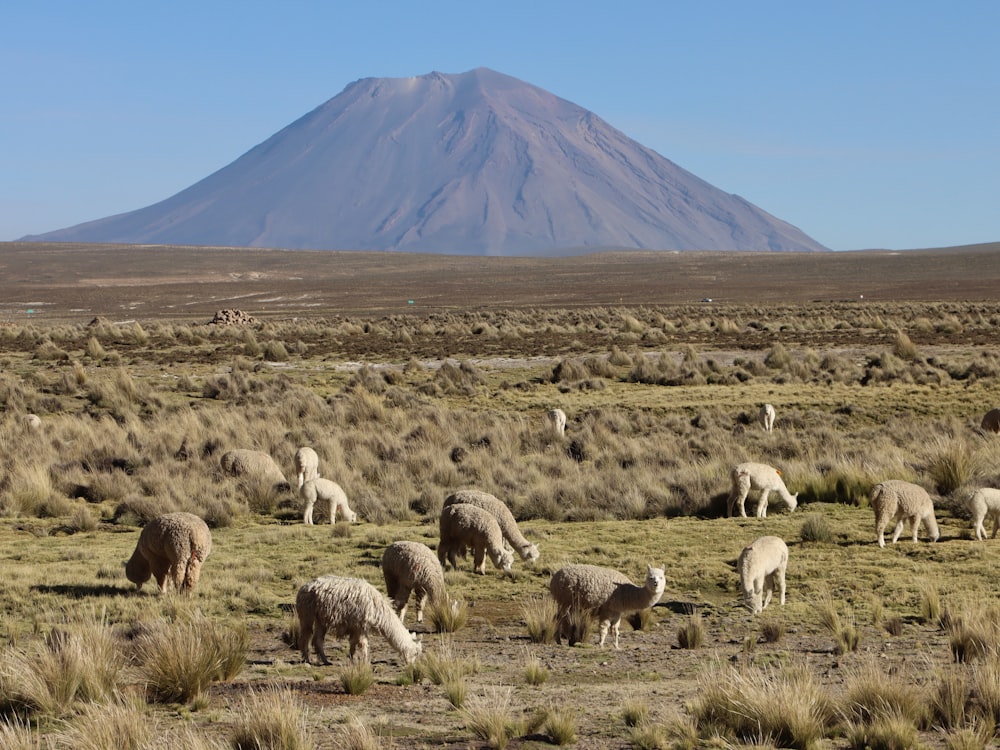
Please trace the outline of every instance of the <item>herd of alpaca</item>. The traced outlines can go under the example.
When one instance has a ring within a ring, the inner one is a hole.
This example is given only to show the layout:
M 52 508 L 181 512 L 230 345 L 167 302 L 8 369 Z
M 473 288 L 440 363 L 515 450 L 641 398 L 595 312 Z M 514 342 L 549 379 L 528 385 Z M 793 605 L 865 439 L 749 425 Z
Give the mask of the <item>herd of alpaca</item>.
M 439 519 L 439 541 L 436 553 L 421 542 L 397 541 L 385 548 L 381 562 L 387 597 L 365 580 L 325 574 L 299 587 L 295 604 L 299 625 L 298 645 L 303 661 L 310 664 L 310 647 L 322 664 L 329 664 L 323 644 L 328 633 L 348 640 L 351 660 L 369 661 L 368 637 L 379 633 L 409 665 L 422 653 L 421 640 L 404 625 L 409 600 L 415 598 L 416 622 L 423 623 L 425 605 L 448 602 L 444 571 L 472 548 L 474 573 L 485 574 L 487 556 L 501 572 L 510 572 L 516 555 L 529 563 L 539 560 L 539 548 L 523 536 L 509 507 L 497 497 L 476 489 L 456 491 L 445 498 Z M 599 622 L 598 646 L 603 647 L 610 632 L 616 649 L 620 647 L 621 616 L 655 606 L 665 590 L 665 570 L 648 565 L 645 583 L 639 587 L 617 569 L 574 563 L 557 569 L 550 578 L 549 592 L 556 605 L 556 642 L 578 643 L 588 618 Z M 163 594 L 171 588 L 189 595 L 198 583 L 201 569 L 213 546 L 206 522 L 191 513 L 169 513 L 152 520 L 141 531 L 134 553 L 126 564 L 126 577 L 139 588 L 153 576 Z M 776 589 L 781 606 L 786 600 L 787 544 L 778 536 L 762 535 L 744 548 L 736 561 L 743 605 L 756 615 L 769 605 Z M 925 525 L 931 542 L 940 537 L 931 497 L 921 486 L 901 480 L 886 480 L 871 489 L 877 543 L 884 548 L 886 527 L 894 525 L 891 542 L 896 543 L 908 521 L 916 543 L 920 526 Z M 791 513 L 797 508 L 797 495 L 789 492 L 778 469 L 762 463 L 745 462 L 732 467 L 726 515 L 746 517 L 745 501 L 751 492 L 757 493 L 756 518 L 766 519 L 769 495 L 776 492 Z M 298 491 L 304 503 L 303 523 L 311 525 L 316 499 L 328 501 L 331 524 L 338 514 L 351 523 L 357 520 L 340 485 L 319 475 L 319 457 L 312 448 L 302 447 L 294 455 Z M 257 479 L 278 486 L 289 486 L 282 472 L 270 456 L 259 451 L 233 450 L 222 455 L 221 469 L 232 476 Z M 990 517 L 994 539 L 1000 529 L 1000 489 L 980 488 L 968 498 L 976 540 L 986 537 L 985 520 Z M 758 414 L 762 428 L 769 433 L 774 429 L 775 408 L 765 403 Z M 555 408 L 546 417 L 560 437 L 565 434 L 566 414 Z M 1000 410 L 993 410 L 984 417 L 982 429 L 1000 431 Z

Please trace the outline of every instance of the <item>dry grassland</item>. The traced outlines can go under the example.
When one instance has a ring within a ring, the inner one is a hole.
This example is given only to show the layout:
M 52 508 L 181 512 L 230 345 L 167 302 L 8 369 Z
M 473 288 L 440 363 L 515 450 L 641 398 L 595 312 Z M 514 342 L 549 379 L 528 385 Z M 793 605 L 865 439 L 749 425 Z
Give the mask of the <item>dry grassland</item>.
M 997 248 L 823 256 L 623 254 L 548 261 L 186 249 L 11 245 L 0 246 L 0 523 L 1 747 L 486 747 L 676 748 L 744 746 L 977 748 L 995 743 L 1000 710 L 999 605 L 995 589 L 1000 540 L 974 540 L 965 501 L 975 486 L 1000 486 L 1000 438 L 978 427 L 985 410 L 1000 405 L 999 304 L 990 300 L 1000 273 Z M 422 634 L 424 655 L 411 669 L 376 635 L 371 679 L 347 672 L 346 644 L 327 641 L 332 666 L 303 666 L 295 649 L 292 604 L 299 585 L 325 573 L 362 577 L 382 589 L 380 554 L 395 539 L 436 545 L 438 512 L 447 493 L 474 486 L 504 498 L 542 557 L 533 565 L 516 560 L 513 575 L 471 573 L 471 560 L 445 578 L 468 621 L 451 634 L 406 622 Z M 620 649 L 543 642 L 548 578 L 570 561 L 613 566 L 641 583 L 647 562 L 666 568 L 666 593 L 635 630 L 623 623 Z M 143 523 L 162 512 L 196 512 L 212 526 L 214 548 L 193 597 L 134 590 L 123 573 Z M 268 451 L 291 479 L 293 452 L 303 444 L 318 450 L 322 474 L 342 483 L 362 522 L 304 526 L 295 494 L 221 473 L 220 454 L 237 447 Z M 917 482 L 934 495 L 942 539 L 877 547 L 867 495 L 873 484 L 890 477 Z M 780 535 L 790 546 L 787 601 L 753 617 L 741 604 L 735 561 L 744 545 L 764 534 Z M 729 468 L 748 459 L 778 466 L 800 506 L 790 515 L 773 496 L 767 519 L 724 518 Z M 258 318 L 248 326 L 208 325 L 221 308 L 238 308 Z M 544 413 L 557 405 L 570 415 L 565 438 L 548 429 Z M 769 435 L 755 421 L 763 401 L 777 406 L 778 424 Z

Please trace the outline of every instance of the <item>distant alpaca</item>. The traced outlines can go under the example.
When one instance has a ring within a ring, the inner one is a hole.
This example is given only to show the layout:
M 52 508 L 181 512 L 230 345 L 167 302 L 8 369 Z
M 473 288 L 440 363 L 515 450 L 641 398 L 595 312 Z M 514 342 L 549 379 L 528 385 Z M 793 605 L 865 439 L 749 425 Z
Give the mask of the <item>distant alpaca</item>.
M 780 604 L 784 606 L 786 590 L 785 577 L 788 558 L 788 548 L 783 540 L 775 536 L 763 536 L 744 548 L 736 562 L 740 578 L 744 604 L 754 615 L 760 612 L 770 603 L 776 583 L 779 593 Z
M 547 412 L 547 418 L 554 429 L 560 437 L 564 437 L 567 421 L 567 417 L 564 411 L 559 408 L 554 408 Z
M 900 480 L 888 480 L 873 487 L 870 496 L 871 504 L 875 512 L 877 541 L 880 547 L 885 547 L 884 532 L 888 524 L 894 522 L 895 527 L 891 542 L 896 543 L 908 519 L 912 525 L 912 540 L 918 542 L 918 532 L 921 522 L 925 523 L 931 542 L 936 541 L 939 537 L 939 529 L 935 517 L 933 503 L 927 491 L 918 485 Z
M 319 459 L 317 453 L 310 447 L 300 447 L 296 452 L 294 456 L 294 462 L 297 478 L 297 486 L 300 491 L 305 481 L 316 478 L 320 475 L 318 471 Z
M 750 490 L 758 491 L 760 495 L 756 510 L 756 517 L 761 518 L 766 517 L 769 494 L 773 491 L 778 493 L 785 502 L 790 512 L 797 508 L 797 493 L 793 495 L 789 493 L 777 469 L 765 464 L 746 462 L 738 465 L 731 470 L 732 489 L 728 498 L 728 516 L 734 516 L 738 507 L 740 517 L 746 517 L 745 502 Z
M 774 406 L 769 403 L 766 403 L 761 406 L 759 414 L 759 420 L 763 428 L 767 433 L 772 431 L 776 415 Z
M 628 577 L 614 569 L 584 564 L 570 564 L 556 571 L 550 581 L 550 592 L 557 605 L 558 613 L 556 636 L 557 644 L 565 634 L 571 646 L 578 640 L 578 636 L 571 624 L 574 612 L 589 617 L 595 617 L 600 623 L 599 646 L 603 647 L 609 630 L 613 632 L 615 649 L 619 648 L 620 621 L 623 614 L 639 611 L 651 607 L 659 601 L 665 588 L 665 570 L 647 565 L 647 576 L 643 586 L 635 586 Z
M 992 519 L 992 531 L 991 538 L 995 539 L 1000 528 L 1000 489 L 990 488 L 980 488 L 973 493 L 969 502 L 972 518 L 973 527 L 977 540 L 982 540 L 986 537 L 984 522 L 988 516 Z
M 313 511 L 317 499 L 327 501 L 329 505 L 329 523 L 334 524 L 338 510 L 343 519 L 351 524 L 357 521 L 357 514 L 350 508 L 346 494 L 339 484 L 323 477 L 316 478 L 305 481 L 300 488 L 299 493 L 304 502 L 303 521 L 306 525 L 313 525 Z
M 1000 408 L 994 408 L 987 412 L 984 416 L 981 422 L 981 428 L 982 430 L 994 433 L 1000 433 Z

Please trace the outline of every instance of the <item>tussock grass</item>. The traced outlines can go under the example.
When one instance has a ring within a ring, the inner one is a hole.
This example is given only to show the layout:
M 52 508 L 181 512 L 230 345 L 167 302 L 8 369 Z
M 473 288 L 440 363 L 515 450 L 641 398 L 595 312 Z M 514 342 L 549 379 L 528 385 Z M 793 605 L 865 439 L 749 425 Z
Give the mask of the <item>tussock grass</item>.
M 772 669 L 732 668 L 717 670 L 702 679 L 700 694 L 689 708 L 702 738 L 718 734 L 741 742 L 756 743 L 761 738 L 768 738 L 777 745 L 814 749 L 829 731 L 834 713 L 834 706 L 811 674 L 803 666 L 794 666 L 779 670 Z
M 521 610 L 527 629 L 530 640 L 534 643 L 549 644 L 554 642 L 556 631 L 557 605 L 549 596 L 534 597 L 523 604 Z
M 370 664 L 364 663 L 352 663 L 338 671 L 338 677 L 341 685 L 346 693 L 350 695 L 362 695 L 375 683 L 375 678 L 373 670 Z
M 499 750 L 506 748 L 512 738 L 519 734 L 520 728 L 513 711 L 512 689 L 503 687 L 487 688 L 480 694 L 471 696 L 464 707 L 459 711 L 466 728 L 490 747 Z
M 164 624 L 155 625 L 138 639 L 136 644 L 138 668 L 151 700 L 162 702 L 187 702 L 197 697 L 213 682 L 232 679 L 243 668 L 249 644 L 247 631 L 241 627 L 229 628 L 201 618 L 194 618 L 189 622 L 170 625 Z
M 236 726 L 230 734 L 229 741 L 233 750 L 308 750 L 316 746 L 316 740 L 307 720 L 307 713 L 295 695 L 289 689 L 270 689 L 261 691 L 251 691 L 241 701 L 236 711 Z

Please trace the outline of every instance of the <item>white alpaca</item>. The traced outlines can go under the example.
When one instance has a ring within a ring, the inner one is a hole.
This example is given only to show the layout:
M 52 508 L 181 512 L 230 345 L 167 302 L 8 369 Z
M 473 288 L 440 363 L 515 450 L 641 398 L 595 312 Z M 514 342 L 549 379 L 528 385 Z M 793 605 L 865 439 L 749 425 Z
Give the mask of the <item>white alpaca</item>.
M 310 447 L 300 447 L 294 455 L 294 463 L 297 479 L 297 487 L 301 490 L 304 482 L 319 477 L 319 459 L 315 450 Z
M 740 578 L 744 604 L 754 614 L 761 612 L 770 602 L 776 584 L 779 592 L 780 605 L 785 605 L 786 589 L 785 577 L 788 559 L 788 548 L 783 540 L 775 536 L 763 536 L 744 548 L 738 558 L 737 567 Z
M 42 425 L 42 420 L 37 414 L 29 413 L 23 417 L 23 422 L 26 427 L 35 430 L 40 429 Z
M 565 634 L 571 646 L 579 640 L 579 628 L 574 625 L 574 618 L 580 616 L 596 618 L 600 624 L 599 646 L 603 648 L 609 629 L 613 632 L 615 649 L 619 648 L 620 621 L 623 614 L 634 612 L 651 607 L 659 601 L 665 588 L 665 570 L 647 565 L 647 576 L 643 586 L 635 586 L 628 577 L 614 569 L 584 564 L 570 564 L 556 571 L 550 581 L 550 592 L 557 605 L 558 612 L 557 619 L 556 642 L 560 643 Z
M 265 452 L 246 449 L 234 449 L 223 454 L 220 460 L 220 466 L 225 473 L 238 478 L 265 481 L 273 485 L 279 491 L 288 491 L 290 486 L 281 470 L 271 456 Z
M 969 506 L 971 511 L 973 527 L 977 540 L 982 540 L 986 537 L 984 522 L 988 516 L 992 521 L 992 531 L 991 538 L 996 538 L 1000 524 L 1000 489 L 990 488 L 980 488 L 974 492 L 969 501 Z
M 450 495 L 444 501 L 444 507 L 460 503 L 473 505 L 489 512 L 496 518 L 504 538 L 519 555 L 521 559 L 534 562 L 539 558 L 539 550 L 537 545 L 530 543 L 521 533 L 513 515 L 505 503 L 491 494 L 482 491 L 469 489 L 471 490 L 461 490 Z
M 565 432 L 567 420 L 567 416 L 563 410 L 559 408 L 554 408 L 547 412 L 547 418 L 554 429 L 560 437 L 565 436 Z
M 443 507 L 439 521 L 440 539 L 437 554 L 442 568 L 446 568 L 448 563 L 457 570 L 457 555 L 464 552 L 466 548 L 472 548 L 474 557 L 474 573 L 485 574 L 485 560 L 488 555 L 494 566 L 505 572 L 510 572 L 513 561 L 513 552 L 505 547 L 502 533 L 499 524 L 491 513 L 475 506 L 461 503 Z
M 360 648 L 360 661 L 369 663 L 368 637 L 375 632 L 381 634 L 409 665 L 421 654 L 422 646 L 416 636 L 407 630 L 385 596 L 365 580 L 328 575 L 316 579 L 302 586 L 297 593 L 295 606 L 299 622 L 298 645 L 304 662 L 309 663 L 309 643 L 323 664 L 330 664 L 324 649 L 325 634 L 330 630 L 336 638 L 349 638 L 351 660 L 355 660 L 356 653 Z
M 447 596 L 442 567 L 432 550 L 423 544 L 409 541 L 397 541 L 387 547 L 382 556 L 381 565 L 388 595 L 392 600 L 400 620 L 405 621 L 406 610 L 411 593 L 416 597 L 416 622 L 423 622 L 423 611 L 425 603 L 429 600 L 433 604 L 446 600 Z
M 936 541 L 940 535 L 934 512 L 933 503 L 927 491 L 918 485 L 900 480 L 888 480 L 873 487 L 870 496 L 871 504 L 875 512 L 877 541 L 880 547 L 885 547 L 884 532 L 889 523 L 896 523 L 891 542 L 896 543 L 908 519 L 912 524 L 912 540 L 917 543 L 919 529 L 921 522 L 925 523 L 931 542 Z
M 769 403 L 766 403 L 761 406 L 759 413 L 759 420 L 763 428 L 767 433 L 772 431 L 776 415 L 774 406 Z
M 760 519 L 766 517 L 769 493 L 777 492 L 787 505 L 789 512 L 793 512 L 797 506 L 797 494 L 789 494 L 778 470 L 766 464 L 747 462 L 735 466 L 731 472 L 732 487 L 727 504 L 727 515 L 734 516 L 738 507 L 740 517 L 746 517 L 745 502 L 751 490 L 760 492 L 755 515 Z
M 316 478 L 305 481 L 300 488 L 299 493 L 304 502 L 303 520 L 306 525 L 313 525 L 313 511 L 317 499 L 329 502 L 329 520 L 332 525 L 335 521 L 338 510 L 343 519 L 351 523 L 357 522 L 357 514 L 350 508 L 346 494 L 339 484 L 323 477 Z

